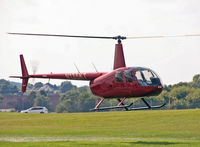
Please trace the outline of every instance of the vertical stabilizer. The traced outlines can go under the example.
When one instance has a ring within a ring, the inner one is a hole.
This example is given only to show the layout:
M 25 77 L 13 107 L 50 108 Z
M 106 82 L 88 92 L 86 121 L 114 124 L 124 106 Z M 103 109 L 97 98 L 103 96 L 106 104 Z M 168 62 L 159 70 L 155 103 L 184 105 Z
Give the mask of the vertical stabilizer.
M 22 75 L 22 92 L 25 92 L 26 90 L 26 89 L 28 82 L 29 77 L 28 70 L 27 70 L 23 55 L 21 53 L 20 58 L 21 67 Z
M 113 68 L 114 70 L 121 67 L 126 67 L 124 55 L 123 51 L 123 47 L 121 43 L 120 44 L 116 44 L 115 46 L 115 50 L 114 63 L 114 67 Z
M 20 57 L 21 69 L 22 73 L 22 77 L 28 77 L 29 76 L 28 73 L 24 59 L 23 55 L 21 53 Z

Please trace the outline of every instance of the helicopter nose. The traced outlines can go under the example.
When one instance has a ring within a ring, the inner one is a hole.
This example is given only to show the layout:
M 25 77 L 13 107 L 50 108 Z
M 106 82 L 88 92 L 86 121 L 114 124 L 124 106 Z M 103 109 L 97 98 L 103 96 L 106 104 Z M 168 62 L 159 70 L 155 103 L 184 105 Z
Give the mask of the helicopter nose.
M 159 81 L 158 87 L 159 89 L 163 89 L 163 85 L 160 79 L 159 78 L 160 83 Z
M 156 92 L 158 94 L 160 94 L 162 92 L 163 88 L 163 86 L 161 82 L 160 82 L 157 87 Z

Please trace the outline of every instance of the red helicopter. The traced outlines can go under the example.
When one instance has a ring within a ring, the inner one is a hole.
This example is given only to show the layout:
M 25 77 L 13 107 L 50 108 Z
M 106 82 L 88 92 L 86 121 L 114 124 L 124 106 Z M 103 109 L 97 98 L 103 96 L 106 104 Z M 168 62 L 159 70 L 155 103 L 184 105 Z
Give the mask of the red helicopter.
M 26 90 L 29 78 L 35 78 L 58 79 L 82 80 L 90 81 L 89 85 L 91 90 L 93 94 L 97 96 L 102 97 L 101 101 L 96 105 L 93 111 L 99 110 L 103 110 L 121 108 L 125 109 L 126 111 L 135 110 L 140 110 L 149 109 L 160 108 L 166 105 L 166 103 L 162 104 L 163 105 L 152 106 L 146 101 L 144 97 L 155 96 L 159 95 L 162 92 L 163 86 L 159 77 L 154 71 L 148 68 L 140 67 L 126 67 L 124 55 L 123 51 L 122 40 L 127 39 L 128 37 L 119 36 L 111 37 L 89 36 L 60 35 L 48 34 L 43 34 L 21 33 L 9 33 L 7 34 L 20 35 L 27 35 L 44 36 L 67 37 L 92 38 L 108 39 L 112 39 L 117 40 L 117 44 L 115 44 L 115 48 L 114 65 L 112 72 L 105 72 L 83 73 L 68 73 L 52 74 L 54 73 L 46 74 L 35 74 L 29 75 L 24 59 L 23 55 L 20 55 L 21 67 L 22 72 L 22 76 L 10 76 L 13 78 L 22 78 L 22 92 L 24 93 Z M 144 103 L 147 106 L 145 107 L 134 108 L 132 103 L 128 105 L 123 104 L 126 98 L 140 98 Z M 108 98 L 116 98 L 119 102 L 117 106 L 104 107 L 100 107 L 103 101 Z M 165 36 L 144 36 L 142 37 L 130 37 L 128 39 L 146 38 L 156 38 L 167 37 Z M 176 37 L 174 36 L 166 36 L 169 37 Z

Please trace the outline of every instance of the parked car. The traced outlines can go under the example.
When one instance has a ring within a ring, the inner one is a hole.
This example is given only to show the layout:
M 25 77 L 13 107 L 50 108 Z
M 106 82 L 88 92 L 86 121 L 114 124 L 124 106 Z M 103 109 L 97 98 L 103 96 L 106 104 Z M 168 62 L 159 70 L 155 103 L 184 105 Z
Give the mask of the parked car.
M 48 113 L 48 109 L 46 107 L 42 107 L 38 106 L 39 107 L 32 107 L 26 110 L 22 110 L 21 113 Z

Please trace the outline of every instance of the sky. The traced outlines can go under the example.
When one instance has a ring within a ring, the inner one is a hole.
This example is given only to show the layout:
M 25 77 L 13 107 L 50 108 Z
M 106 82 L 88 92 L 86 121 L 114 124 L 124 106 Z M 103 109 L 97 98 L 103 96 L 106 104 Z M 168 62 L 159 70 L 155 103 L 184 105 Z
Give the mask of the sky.
M 9 76 L 14 75 L 21 75 L 19 55 L 23 54 L 28 68 L 29 74 L 33 74 L 33 66 L 37 67 L 36 73 L 40 74 L 51 73 L 72 73 L 77 72 L 75 65 L 79 68 L 80 72 L 96 72 L 92 64 L 93 63 L 100 72 L 107 72 L 112 71 L 113 67 L 115 40 L 89 39 L 50 37 L 26 36 L 8 35 L 7 32 L 38 33 L 63 34 L 76 35 L 111 36 L 115 36 L 120 35 L 129 37 L 130 36 L 180 35 L 189 34 L 200 34 L 200 0 L 103 0 L 11 0 L 0 0 L 0 79 L 4 79 L 19 82 L 22 80 L 18 79 L 10 79 Z M 192 81 L 193 76 L 200 73 L 200 37 L 174 37 L 172 38 L 148 39 L 137 39 L 123 40 L 124 53 L 127 67 L 138 66 L 151 68 L 160 76 L 164 84 L 174 84 L 182 81 L 187 82 Z M 88 82 L 76 81 L 71 82 L 78 86 L 88 85 Z M 34 80 L 30 80 L 30 83 L 41 82 L 48 83 L 46 79 L 38 79 Z M 51 80 L 50 83 L 55 84 L 60 84 L 64 80 Z

